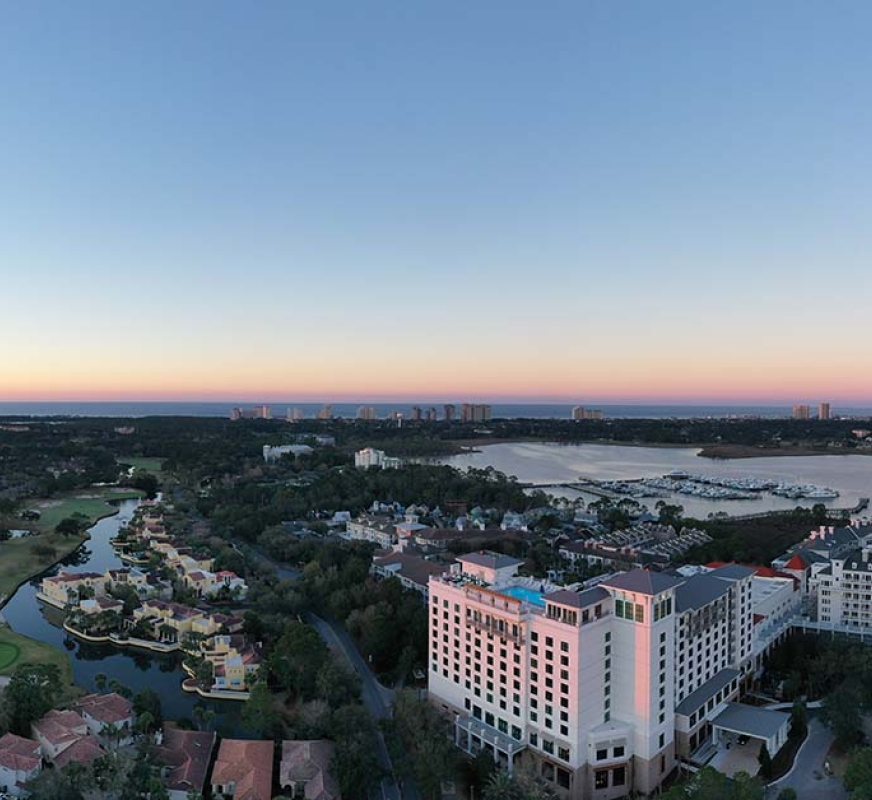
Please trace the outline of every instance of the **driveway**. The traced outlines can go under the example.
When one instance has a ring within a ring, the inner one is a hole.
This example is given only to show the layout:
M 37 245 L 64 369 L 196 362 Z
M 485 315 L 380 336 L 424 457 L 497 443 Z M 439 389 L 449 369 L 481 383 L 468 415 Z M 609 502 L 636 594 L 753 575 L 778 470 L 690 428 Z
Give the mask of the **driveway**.
M 823 764 L 834 738 L 830 730 L 818 719 L 812 718 L 809 724 L 809 735 L 797 754 L 792 771 L 783 778 L 770 784 L 769 795 L 775 796 L 784 788 L 793 788 L 801 800 L 846 800 L 848 794 L 839 778 L 824 776 Z

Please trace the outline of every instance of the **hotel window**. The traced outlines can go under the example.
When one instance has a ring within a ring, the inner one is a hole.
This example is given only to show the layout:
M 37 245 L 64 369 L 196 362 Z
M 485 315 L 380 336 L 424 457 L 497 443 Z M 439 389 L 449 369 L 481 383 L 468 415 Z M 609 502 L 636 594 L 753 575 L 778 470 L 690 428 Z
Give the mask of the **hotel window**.
M 596 752 L 596 761 L 606 760 L 608 757 L 608 749 L 598 749 Z
M 613 758 L 620 758 L 624 756 L 625 750 L 623 746 L 616 746 L 613 750 Z
M 595 789 L 603 789 L 608 788 L 608 770 L 599 770 L 595 772 Z
M 569 761 L 570 755 L 569 748 L 559 747 L 558 750 L 558 758 L 565 761 Z
M 626 779 L 626 767 L 616 767 L 612 772 L 612 786 L 621 786 L 625 785 Z

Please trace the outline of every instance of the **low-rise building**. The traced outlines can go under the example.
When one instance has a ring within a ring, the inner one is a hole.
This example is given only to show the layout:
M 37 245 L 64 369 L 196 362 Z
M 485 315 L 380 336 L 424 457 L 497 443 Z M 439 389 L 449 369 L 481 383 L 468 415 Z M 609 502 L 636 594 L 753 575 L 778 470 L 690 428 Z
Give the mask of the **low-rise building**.
M 105 594 L 105 580 L 103 574 L 92 572 L 77 572 L 61 571 L 58 575 L 46 577 L 41 581 L 39 596 L 48 602 L 59 607 L 78 604 L 83 589 L 89 595 Z
M 6 733 L 0 739 L 0 790 L 13 797 L 20 797 L 25 796 L 24 784 L 37 776 L 41 770 L 42 761 L 41 756 L 40 744 L 36 741 L 18 736 L 11 733 Z
M 211 786 L 213 798 L 225 800 L 271 800 L 274 751 L 274 743 L 269 741 L 222 739 L 211 777 Z
M 371 542 L 377 544 L 379 548 L 389 550 L 398 540 L 396 526 L 394 520 L 389 517 L 369 515 L 362 515 L 346 523 L 346 530 L 341 537 L 350 540 Z
M 279 774 L 279 788 L 294 798 L 303 798 L 307 800 L 342 800 L 338 783 L 330 771 L 331 763 L 335 750 L 333 743 L 326 740 L 287 740 L 283 742 Z
M 373 557 L 371 573 L 382 578 L 393 577 L 399 579 L 404 588 L 418 592 L 427 600 L 429 577 L 441 574 L 449 569 L 448 565 L 438 562 L 429 561 L 417 555 L 397 552 Z
M 213 689 L 221 691 L 244 691 L 250 685 L 262 662 L 262 655 L 258 646 L 250 642 L 242 634 L 225 634 L 211 637 L 200 643 L 200 654 L 213 666 Z
M 208 769 L 216 739 L 216 733 L 212 732 L 183 730 L 172 723 L 165 723 L 163 729 L 156 737 L 155 760 L 162 768 L 162 773 L 167 791 L 171 800 L 186 800 L 193 793 L 201 794 L 205 786 Z
M 95 693 L 83 696 L 74 703 L 73 710 L 79 713 L 85 722 L 89 731 L 105 745 L 125 745 L 132 742 L 135 722 L 135 716 L 132 703 L 127 699 L 114 692 L 106 694 Z

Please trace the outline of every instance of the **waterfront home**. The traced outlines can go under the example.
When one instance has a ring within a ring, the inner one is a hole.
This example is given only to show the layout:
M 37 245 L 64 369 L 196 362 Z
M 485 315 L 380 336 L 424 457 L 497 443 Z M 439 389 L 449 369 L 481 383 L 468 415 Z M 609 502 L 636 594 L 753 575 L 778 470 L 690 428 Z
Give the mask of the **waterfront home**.
M 213 598 L 220 594 L 225 593 L 237 599 L 241 599 L 245 597 L 248 587 L 244 580 L 234 572 L 225 570 L 215 573 L 205 570 L 196 569 L 185 573 L 182 578 L 184 584 L 196 592 L 200 596 Z
M 192 626 L 193 632 L 207 636 L 211 636 L 216 634 L 225 632 L 230 633 L 237 633 L 241 631 L 243 627 L 244 621 L 242 617 L 234 615 L 230 615 L 217 612 L 218 613 L 207 614 L 200 618 L 195 620 Z
M 141 606 L 133 610 L 133 617 L 134 623 L 144 623 L 151 627 L 153 635 L 157 638 L 162 639 L 167 637 L 160 631 L 162 627 L 166 626 L 174 631 L 174 639 L 178 639 L 180 634 L 192 632 L 196 621 L 203 619 L 205 615 L 203 611 L 177 603 L 154 599 L 150 599 L 143 602 Z
M 192 794 L 202 794 L 205 785 L 209 764 L 216 739 L 216 732 L 190 731 L 184 730 L 171 723 L 165 723 L 162 731 L 156 734 L 154 755 L 156 763 L 162 767 L 162 774 L 170 800 L 186 800 Z
M 34 779 L 39 773 L 42 765 L 40 746 L 38 742 L 15 735 L 11 733 L 7 733 L 0 738 L 0 787 L 5 793 L 14 797 L 20 797 L 26 794 L 23 785 L 28 781 Z
M 79 610 L 84 614 L 89 616 L 108 612 L 120 615 L 123 611 L 125 605 L 122 601 L 109 597 L 96 597 L 83 600 L 79 603 Z
M 223 634 L 213 636 L 200 643 L 200 654 L 213 666 L 213 689 L 225 691 L 244 691 L 262 663 L 260 648 L 256 645 L 251 643 L 242 634 Z
M 308 800 L 342 800 L 338 783 L 330 771 L 330 767 L 335 748 L 332 742 L 323 740 L 289 741 L 283 741 L 279 775 L 280 789 L 292 797 Z
M 104 577 L 101 573 L 87 572 L 76 573 L 63 571 L 57 575 L 48 577 L 43 579 L 40 586 L 39 596 L 51 604 L 62 608 L 69 604 L 77 605 L 83 589 L 89 594 L 104 594 Z
M 135 719 L 132 702 L 114 692 L 107 694 L 91 694 L 78 699 L 73 706 L 73 710 L 77 711 L 82 717 L 91 733 L 98 737 L 101 742 L 113 745 L 125 745 L 132 742 Z
M 272 741 L 262 741 L 223 739 L 212 771 L 211 786 L 213 798 L 224 800 L 271 800 L 274 753 L 274 745 Z

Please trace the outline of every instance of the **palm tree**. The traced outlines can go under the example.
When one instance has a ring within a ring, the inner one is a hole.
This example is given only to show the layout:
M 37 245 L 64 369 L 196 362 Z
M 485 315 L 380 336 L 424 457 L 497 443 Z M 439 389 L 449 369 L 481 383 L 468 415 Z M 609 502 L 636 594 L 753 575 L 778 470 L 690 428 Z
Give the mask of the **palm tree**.
M 510 775 L 505 771 L 501 770 L 494 773 L 491 777 L 484 791 L 483 800 L 523 800 L 518 786 Z
M 108 681 L 107 675 L 103 673 L 97 673 L 94 677 L 94 682 L 95 688 L 97 692 L 102 692 L 106 689 Z

